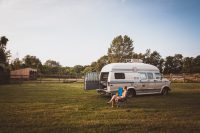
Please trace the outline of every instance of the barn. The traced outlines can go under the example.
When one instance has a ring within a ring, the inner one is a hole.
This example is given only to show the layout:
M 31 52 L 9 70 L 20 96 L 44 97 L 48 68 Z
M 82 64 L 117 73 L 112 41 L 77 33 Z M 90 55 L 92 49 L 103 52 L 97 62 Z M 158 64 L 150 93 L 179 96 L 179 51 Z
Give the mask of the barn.
M 17 79 L 32 80 L 36 80 L 37 78 L 37 69 L 29 68 L 23 68 L 25 69 L 20 69 L 11 71 L 10 74 L 10 78 L 13 79 Z

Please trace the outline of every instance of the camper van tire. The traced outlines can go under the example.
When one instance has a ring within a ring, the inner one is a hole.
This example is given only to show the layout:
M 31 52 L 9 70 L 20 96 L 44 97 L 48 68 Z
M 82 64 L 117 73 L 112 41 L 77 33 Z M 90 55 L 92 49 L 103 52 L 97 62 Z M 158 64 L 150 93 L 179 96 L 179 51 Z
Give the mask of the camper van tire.
M 162 93 L 162 95 L 168 95 L 169 91 L 169 89 L 170 88 L 167 87 L 163 88 Z
M 129 97 L 130 98 L 135 96 L 136 94 L 135 90 L 131 88 L 127 90 L 129 91 L 128 92 L 127 97 Z

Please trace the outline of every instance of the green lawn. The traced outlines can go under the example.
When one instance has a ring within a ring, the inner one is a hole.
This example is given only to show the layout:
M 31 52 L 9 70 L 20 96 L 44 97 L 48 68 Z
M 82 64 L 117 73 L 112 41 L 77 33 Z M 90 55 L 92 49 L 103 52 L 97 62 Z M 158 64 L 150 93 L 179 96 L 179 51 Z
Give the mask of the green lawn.
M 102 133 L 111 132 L 127 132 L 131 133 L 136 132 L 163 132 L 176 133 L 180 132 L 183 133 L 200 132 L 200 83 L 177 83 L 172 84 L 172 92 L 167 96 L 158 95 L 144 96 L 139 96 L 129 99 L 126 106 L 118 108 L 112 108 L 106 104 L 109 98 L 100 96 L 96 92 L 95 90 L 91 91 L 83 91 L 83 83 L 75 83 L 67 84 L 57 83 L 53 84 L 41 83 L 35 84 L 21 84 L 0 86 L 0 133 L 33 133 L 78 132 L 83 133 L 98 132 Z

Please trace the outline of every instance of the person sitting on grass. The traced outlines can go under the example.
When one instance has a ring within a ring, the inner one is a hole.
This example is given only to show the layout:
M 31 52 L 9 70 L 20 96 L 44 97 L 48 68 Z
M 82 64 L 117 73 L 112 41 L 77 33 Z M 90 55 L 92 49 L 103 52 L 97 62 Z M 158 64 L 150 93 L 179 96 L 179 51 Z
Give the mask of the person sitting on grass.
M 114 104 L 117 102 L 119 102 L 117 101 L 126 97 L 127 90 L 127 86 L 126 85 L 123 89 L 123 92 L 121 96 L 117 95 L 113 95 L 111 99 L 109 99 L 111 100 L 106 103 L 109 103 L 107 104 L 112 103 L 112 107 L 114 107 Z

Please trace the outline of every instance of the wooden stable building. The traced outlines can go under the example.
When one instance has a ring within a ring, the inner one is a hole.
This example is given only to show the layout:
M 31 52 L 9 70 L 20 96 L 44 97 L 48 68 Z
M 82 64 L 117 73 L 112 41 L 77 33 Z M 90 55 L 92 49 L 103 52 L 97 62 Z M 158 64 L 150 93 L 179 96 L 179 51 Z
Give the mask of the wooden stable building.
M 20 69 L 11 71 L 10 74 L 10 78 L 13 79 L 17 79 L 32 80 L 36 80 L 37 78 L 37 69 L 27 68 L 23 68 L 25 69 Z

